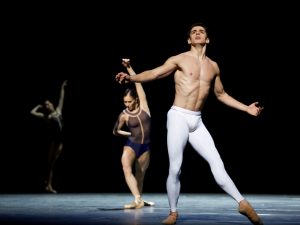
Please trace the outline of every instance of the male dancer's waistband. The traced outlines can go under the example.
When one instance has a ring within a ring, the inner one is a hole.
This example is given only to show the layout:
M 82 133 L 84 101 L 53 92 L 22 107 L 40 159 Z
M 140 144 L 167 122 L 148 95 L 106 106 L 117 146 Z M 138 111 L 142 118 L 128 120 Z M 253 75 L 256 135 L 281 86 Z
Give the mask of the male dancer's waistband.
M 201 115 L 201 111 L 194 111 L 186 109 L 176 106 L 173 105 L 171 108 L 171 109 L 179 111 L 185 113 L 198 116 Z

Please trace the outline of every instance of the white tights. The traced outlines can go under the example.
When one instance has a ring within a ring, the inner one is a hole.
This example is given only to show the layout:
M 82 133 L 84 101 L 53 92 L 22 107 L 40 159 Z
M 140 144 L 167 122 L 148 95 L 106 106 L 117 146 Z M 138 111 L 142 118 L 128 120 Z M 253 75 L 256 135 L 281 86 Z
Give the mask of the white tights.
M 173 212 L 177 210 L 177 205 L 180 192 L 180 182 L 179 178 L 183 159 L 183 151 L 188 141 L 194 149 L 207 161 L 209 165 L 215 180 L 222 189 L 234 199 L 238 202 L 244 199 L 231 179 L 225 170 L 223 162 L 215 146 L 213 139 L 203 123 L 201 116 L 201 112 L 196 112 L 184 109 L 176 106 L 172 106 L 167 115 L 167 128 L 168 132 L 167 136 L 167 140 L 169 159 L 170 166 L 169 167 L 169 174 L 167 180 L 167 188 L 170 210 Z

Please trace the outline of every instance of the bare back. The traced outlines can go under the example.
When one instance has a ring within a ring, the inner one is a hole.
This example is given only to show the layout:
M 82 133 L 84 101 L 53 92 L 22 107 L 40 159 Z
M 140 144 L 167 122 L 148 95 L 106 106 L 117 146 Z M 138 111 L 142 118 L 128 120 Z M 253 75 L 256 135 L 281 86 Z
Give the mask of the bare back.
M 201 111 L 203 107 L 209 93 L 211 85 L 214 79 L 219 73 L 219 69 L 216 63 L 210 59 L 206 55 L 202 58 L 198 57 L 194 55 L 190 52 L 186 52 L 173 57 L 174 63 L 177 64 L 178 68 L 175 72 L 174 76 L 175 86 L 176 93 L 173 105 L 194 111 Z

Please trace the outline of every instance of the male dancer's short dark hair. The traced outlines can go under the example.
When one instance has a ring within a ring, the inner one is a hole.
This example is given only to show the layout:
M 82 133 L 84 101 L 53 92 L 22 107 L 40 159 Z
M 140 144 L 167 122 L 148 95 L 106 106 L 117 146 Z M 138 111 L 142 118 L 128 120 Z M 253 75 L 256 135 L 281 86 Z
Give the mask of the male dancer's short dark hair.
M 204 28 L 206 32 L 207 36 L 208 34 L 208 29 L 206 25 L 202 22 L 197 22 L 193 23 L 190 27 L 189 32 L 188 30 L 187 36 L 190 37 L 190 33 L 193 28 L 197 26 L 200 26 Z

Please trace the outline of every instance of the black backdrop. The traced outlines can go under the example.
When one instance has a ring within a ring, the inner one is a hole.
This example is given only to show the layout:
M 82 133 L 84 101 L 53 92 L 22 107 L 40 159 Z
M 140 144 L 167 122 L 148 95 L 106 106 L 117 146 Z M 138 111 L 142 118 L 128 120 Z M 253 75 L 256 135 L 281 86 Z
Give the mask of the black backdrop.
M 186 33 L 190 24 L 199 20 L 208 24 L 211 41 L 206 54 L 219 63 L 225 88 L 228 93 L 247 104 L 258 101 L 266 108 L 259 118 L 254 118 L 243 113 L 227 107 L 216 101 L 215 97 L 211 95 L 203 112 L 204 121 L 211 133 L 225 164 L 226 169 L 242 193 L 279 193 L 290 194 L 299 193 L 300 188 L 297 180 L 299 165 L 297 157 L 298 143 L 297 83 L 298 69 L 297 51 L 298 45 L 295 28 L 296 18 L 291 5 L 271 5 L 272 10 L 253 3 L 235 6 L 235 10 L 228 4 L 229 10 L 222 10 L 225 6 L 215 3 L 210 5 L 196 4 L 163 9 L 158 5 L 133 5 L 125 3 L 111 7 L 71 5 L 66 7 L 48 6 L 37 6 L 34 10 L 28 6 L 13 6 L 6 18 L 7 24 L 5 58 L 2 74 L 2 135 L 3 141 L 0 167 L 1 183 L 0 189 L 1 193 L 32 192 L 41 192 L 42 169 L 45 164 L 43 144 L 43 135 L 39 130 L 40 124 L 30 116 L 29 112 L 32 107 L 46 98 L 57 100 L 61 81 L 68 79 L 64 111 L 65 119 L 65 147 L 55 169 L 54 185 L 59 192 L 129 192 L 124 179 L 120 161 L 123 139 L 112 136 L 112 127 L 119 113 L 123 109 L 122 96 L 125 87 L 115 82 L 114 77 L 117 72 L 124 71 L 120 60 L 125 57 L 131 58 L 136 73 L 162 64 L 170 56 L 187 50 Z M 145 179 L 144 192 L 165 192 L 165 186 L 168 170 L 168 161 L 166 143 L 166 114 L 172 104 L 174 91 L 172 76 L 161 80 L 144 84 L 152 114 L 153 125 L 152 136 L 152 154 L 151 163 Z M 181 178 L 182 184 L 182 192 L 222 192 L 215 182 L 206 162 L 188 145 L 185 152 Z M 284 11 L 286 16 L 280 16 Z

